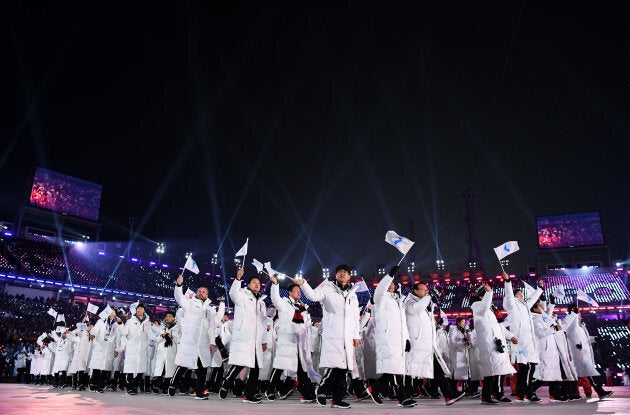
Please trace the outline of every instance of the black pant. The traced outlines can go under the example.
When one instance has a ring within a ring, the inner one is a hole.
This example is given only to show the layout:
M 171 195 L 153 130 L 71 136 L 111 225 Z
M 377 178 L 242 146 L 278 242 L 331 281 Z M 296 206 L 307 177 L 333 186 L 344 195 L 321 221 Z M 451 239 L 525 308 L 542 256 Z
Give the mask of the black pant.
M 252 398 L 258 393 L 258 389 L 259 367 L 255 356 L 255 368 L 249 368 L 249 374 L 245 385 L 244 396 L 248 398 Z M 225 379 L 224 380 L 221 387 L 227 390 L 232 389 L 235 381 L 240 372 L 245 368 L 245 366 L 233 365 L 229 369 Z
M 195 370 L 196 376 L 195 392 L 196 396 L 200 397 L 204 395 L 205 387 L 205 383 L 207 372 L 207 367 L 203 367 L 201 360 L 198 357 L 197 364 L 197 369 Z M 190 370 L 184 367 L 178 366 L 173 377 L 171 378 L 170 383 L 170 387 L 179 387 L 180 392 L 187 392 L 187 387 L 185 387 L 183 379 L 186 375 L 190 374 Z M 178 384 L 182 381 L 182 385 Z
M 438 383 L 441 390 L 442 394 L 445 398 L 453 399 L 457 396 L 451 387 L 450 380 L 445 377 L 443 370 L 437 359 L 434 354 L 434 365 L 433 369 L 434 375 L 434 380 Z
M 530 397 L 534 394 L 531 388 L 531 383 L 533 379 L 536 363 L 518 363 L 517 379 L 516 384 L 516 395 L 521 398 Z
M 372 384 L 372 393 L 375 394 L 379 393 L 382 390 L 389 387 L 393 390 L 399 403 L 401 403 L 406 400 L 409 396 L 408 392 L 404 384 L 404 375 L 384 373 L 383 375 Z
M 492 400 L 492 395 L 499 400 L 503 395 L 503 391 L 501 383 L 502 377 L 498 375 L 493 376 L 488 376 L 484 377 L 482 391 L 482 398 L 489 401 Z
M 90 383 L 94 385 L 94 387 L 98 390 L 103 389 L 106 380 L 110 379 L 111 372 L 97 369 L 93 369 L 91 381 Z
M 133 373 L 126 373 L 125 376 L 126 377 L 127 391 L 132 391 L 137 393 L 138 389 L 138 385 L 142 382 L 143 376 L 142 372 L 135 375 L 135 378 Z
M 343 368 L 327 368 L 325 371 L 320 383 L 317 394 L 325 396 L 331 393 L 333 401 L 338 402 L 343 400 L 346 390 L 346 375 L 347 369 Z
M 314 387 L 308 375 L 302 367 L 301 362 L 298 355 L 298 364 L 297 373 L 298 385 L 298 389 L 302 395 L 306 399 L 314 399 L 315 395 L 314 391 Z M 274 394 L 280 382 L 281 376 L 285 369 L 280 369 L 274 368 L 271 375 L 268 386 L 266 391 L 268 395 Z

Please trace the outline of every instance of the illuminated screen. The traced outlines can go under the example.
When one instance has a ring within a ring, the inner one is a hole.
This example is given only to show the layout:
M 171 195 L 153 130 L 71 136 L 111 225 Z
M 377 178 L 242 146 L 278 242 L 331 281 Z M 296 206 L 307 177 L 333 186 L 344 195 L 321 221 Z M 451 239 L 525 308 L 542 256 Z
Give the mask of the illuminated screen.
M 604 241 L 599 212 L 589 212 L 585 213 L 581 213 L 551 216 L 537 217 L 537 222 L 538 242 L 540 248 L 560 248 L 584 246 L 603 245 Z
M 39 167 L 37 166 L 30 195 L 29 205 L 98 222 L 102 190 L 102 186 L 100 185 L 69 176 Z

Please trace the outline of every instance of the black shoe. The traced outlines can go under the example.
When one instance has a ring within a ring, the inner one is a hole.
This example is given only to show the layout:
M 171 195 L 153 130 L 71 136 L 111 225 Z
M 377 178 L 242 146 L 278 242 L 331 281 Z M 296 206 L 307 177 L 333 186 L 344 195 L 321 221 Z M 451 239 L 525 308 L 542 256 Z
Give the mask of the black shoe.
M 352 406 L 348 403 L 344 401 L 340 401 L 338 402 L 332 401 L 331 407 L 334 408 L 346 409 L 350 409 L 351 407 Z
M 613 395 L 614 391 L 603 391 L 601 394 L 599 393 L 598 392 L 598 396 L 600 400 L 611 396 Z
M 279 399 L 284 400 L 285 400 L 289 397 L 294 393 L 295 389 L 289 389 L 289 390 L 282 392 L 279 393 L 280 396 Z
M 397 406 L 402 407 L 413 407 L 415 406 L 417 402 L 414 400 L 409 398 L 397 404 Z
M 228 394 L 228 390 L 223 387 L 221 387 L 219 391 L 219 398 L 223 400 L 225 400 L 226 399 Z
M 465 392 L 462 392 L 452 398 L 445 398 L 446 404 L 447 405 L 451 405 L 462 399 L 465 395 Z
M 372 393 L 372 388 L 371 386 L 365 389 L 365 393 L 370 397 L 375 404 L 379 405 L 383 405 L 383 402 L 378 393 Z
M 324 394 L 320 394 L 316 396 L 316 401 L 320 406 L 325 407 L 326 405 L 326 395 Z
M 172 397 L 175 396 L 176 388 L 172 386 L 169 386 L 167 391 L 168 395 Z
M 265 398 L 269 401 L 274 401 L 276 400 L 276 396 L 275 392 L 273 393 L 269 393 L 265 392 Z
M 128 395 L 137 395 L 137 390 L 135 389 L 128 389 L 127 392 Z M 103 390 L 101 389 L 100 389 L 101 391 Z M 99 391 L 98 389 L 97 392 Z
M 480 400 L 482 404 L 487 405 L 496 405 L 501 403 L 497 400 L 492 398 L 487 398 L 481 397 Z
M 259 404 L 262 402 L 262 398 L 258 395 L 255 395 L 251 398 L 247 398 L 245 395 L 242 399 L 243 403 Z
M 207 400 L 209 394 L 205 393 L 204 393 L 199 396 L 196 395 L 194 398 L 196 400 Z
M 557 398 L 551 395 L 549 395 L 549 401 L 552 402 L 566 402 L 569 400 L 565 397 L 557 397 Z
M 528 398 L 530 402 L 534 403 L 539 402 L 541 402 L 541 400 L 535 393 Z

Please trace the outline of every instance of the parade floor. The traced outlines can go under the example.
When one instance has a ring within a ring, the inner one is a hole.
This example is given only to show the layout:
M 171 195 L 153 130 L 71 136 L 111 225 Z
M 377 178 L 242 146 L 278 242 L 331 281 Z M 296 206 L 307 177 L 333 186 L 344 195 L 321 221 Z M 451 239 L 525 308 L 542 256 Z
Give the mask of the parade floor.
M 443 400 L 422 400 L 413 408 L 398 408 L 394 401 L 385 401 L 383 406 L 378 406 L 370 401 L 355 402 L 351 399 L 346 400 L 353 405 L 351 409 L 341 409 L 323 408 L 314 403 L 304 404 L 299 402 L 299 396 L 294 396 L 286 400 L 256 404 L 241 403 L 240 399 L 230 397 L 224 401 L 220 400 L 217 395 L 210 395 L 209 400 L 196 400 L 189 396 L 180 395 L 173 397 L 144 394 L 129 396 L 122 392 L 106 392 L 102 394 L 91 392 L 52 389 L 48 387 L 19 384 L 4 383 L 0 385 L 0 415 L 98 415 L 105 414 L 128 415 L 145 415 L 201 414 L 210 412 L 221 415 L 240 414 L 259 414 L 294 415 L 298 413 L 302 415 L 336 412 L 347 414 L 393 414 L 406 413 L 465 415 L 496 413 L 501 415 L 512 414 L 561 415 L 620 414 L 630 415 L 630 389 L 622 387 L 607 388 L 615 391 L 614 395 L 604 400 L 593 399 L 564 403 L 550 403 L 547 398 L 545 386 L 540 389 L 538 395 L 543 399 L 541 403 L 533 404 L 521 404 L 481 405 L 478 400 L 464 399 L 451 406 L 446 407 Z

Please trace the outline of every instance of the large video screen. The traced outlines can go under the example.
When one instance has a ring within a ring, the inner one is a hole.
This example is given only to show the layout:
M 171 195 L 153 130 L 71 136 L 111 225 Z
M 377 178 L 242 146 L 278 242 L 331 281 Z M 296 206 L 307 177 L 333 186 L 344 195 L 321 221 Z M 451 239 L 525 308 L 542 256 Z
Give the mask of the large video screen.
M 600 245 L 604 244 L 603 234 L 599 212 L 587 212 L 585 213 L 580 213 L 537 217 L 537 223 L 538 241 L 540 249 L 547 249 Z
M 98 221 L 103 186 L 53 171 L 37 166 L 30 195 L 29 205 L 61 213 L 72 215 L 81 218 L 94 221 Z

